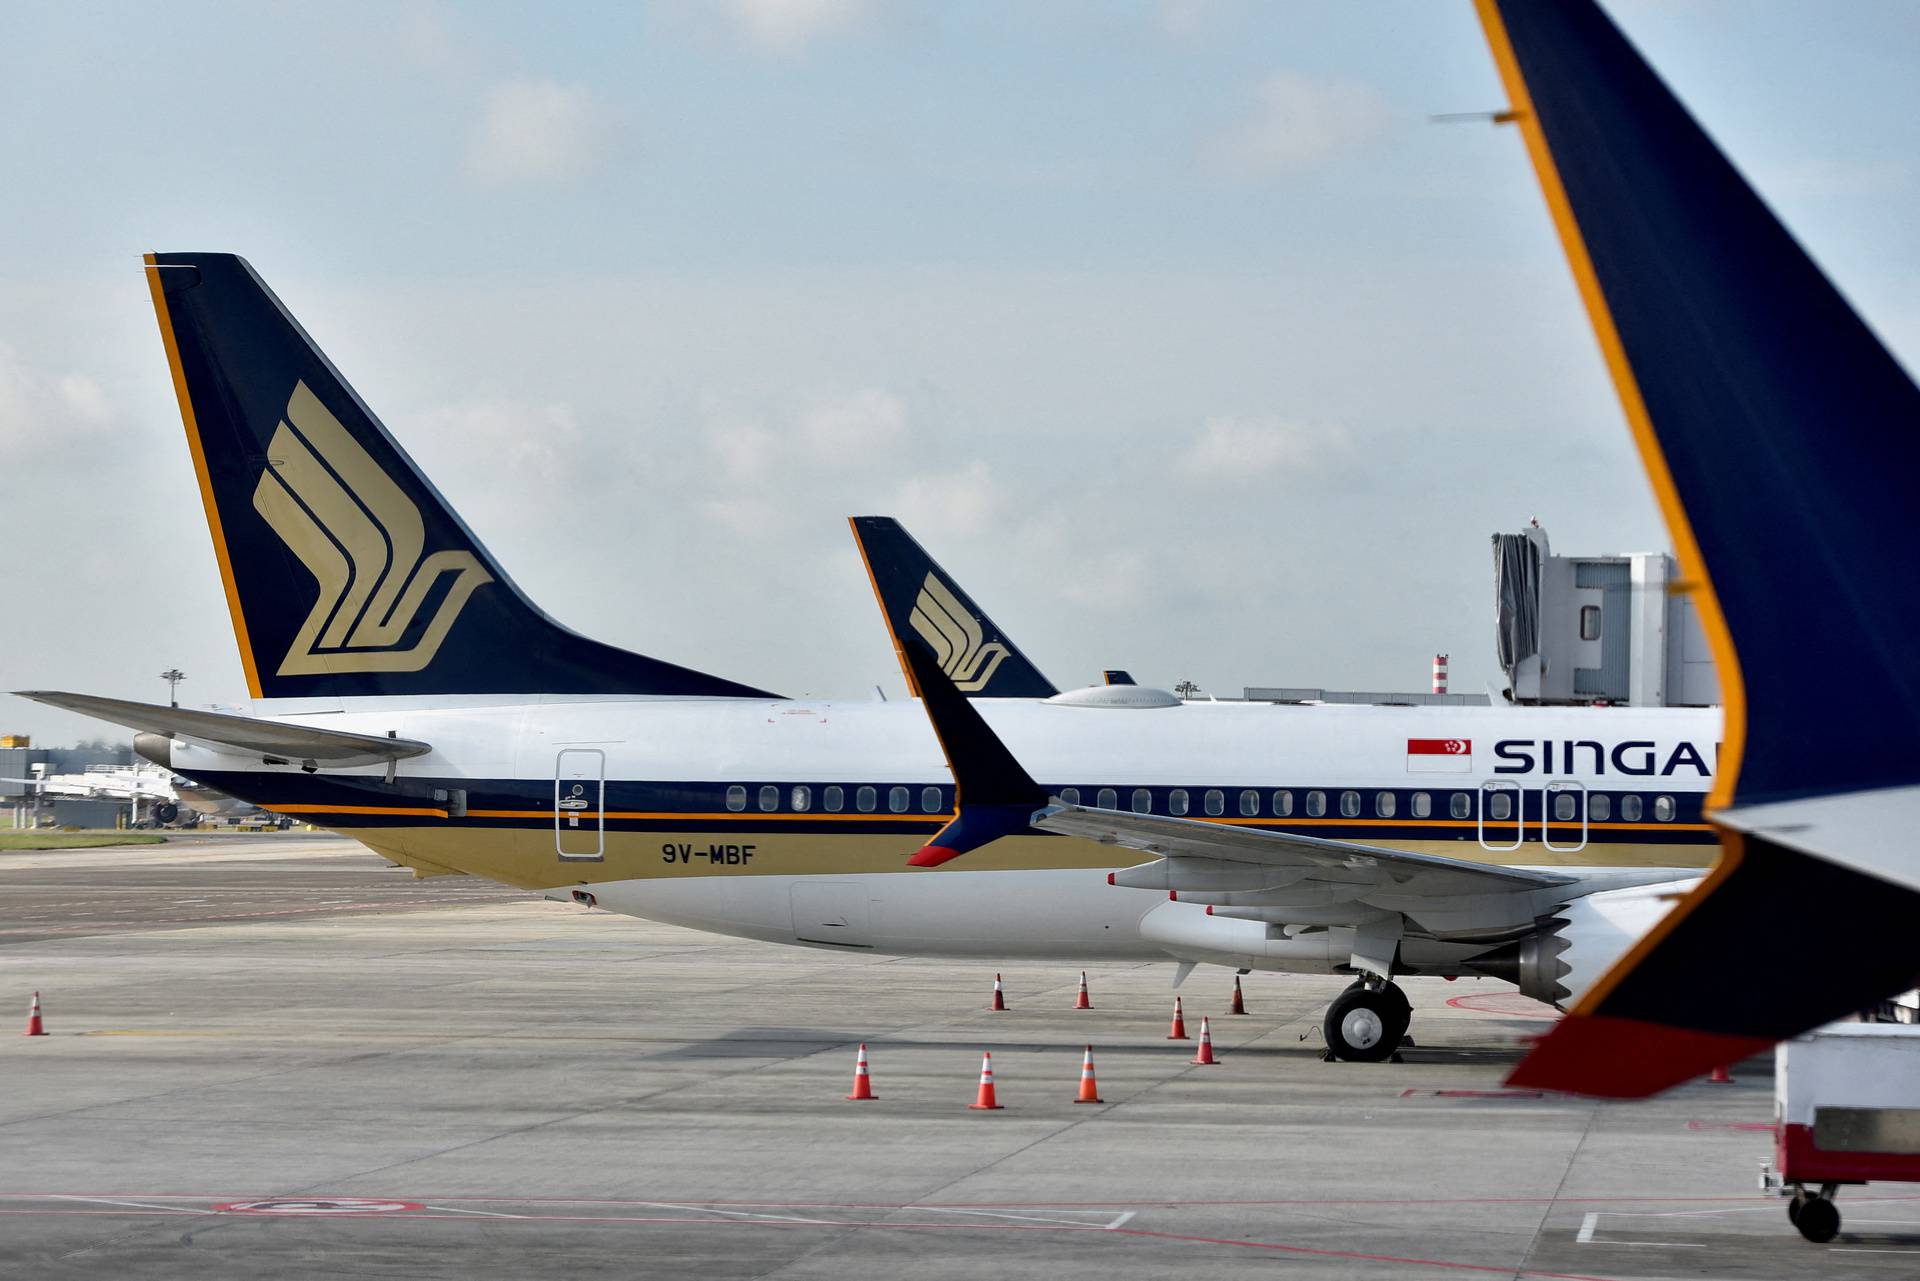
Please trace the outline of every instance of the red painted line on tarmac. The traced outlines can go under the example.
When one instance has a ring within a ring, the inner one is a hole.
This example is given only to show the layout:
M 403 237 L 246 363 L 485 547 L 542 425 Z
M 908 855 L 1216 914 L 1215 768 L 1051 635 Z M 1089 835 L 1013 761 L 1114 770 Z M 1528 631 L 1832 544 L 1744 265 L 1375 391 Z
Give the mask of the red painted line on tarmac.
M 1733 1195 L 1697 1195 L 1417 1198 L 1328 1198 L 1172 1200 L 1166 1199 L 1077 1201 L 936 1203 L 891 1203 L 689 1199 L 666 1196 L 649 1199 L 608 1199 L 577 1197 L 490 1197 L 469 1195 L 437 1196 L 411 1193 L 400 1199 L 430 1203 L 462 1204 L 640 1206 L 664 1204 L 740 1208 L 869 1210 L 897 1212 L 918 1209 L 965 1210 L 1070 1209 L 1290 1207 L 1374 1205 L 1400 1206 L 1445 1205 L 1715 1204 L 1756 1201 L 1753 1193 Z M 224 1202 L 274 1199 L 268 1196 L 117 1192 L 95 1193 L 0 1193 L 0 1201 L 111 1198 L 131 1200 Z M 1920 1195 L 1861 1198 L 1889 1202 L 1920 1201 Z M 302 1198 L 331 1199 L 328 1194 L 302 1194 Z
M 1685 1122 L 1685 1128 L 1690 1131 L 1719 1130 L 1775 1133 L 1777 1128 L 1772 1122 L 1712 1122 L 1696 1119 Z
M 1562 1014 L 1551 1006 L 1513 992 L 1471 993 L 1445 1001 L 1448 1006 L 1467 1011 L 1505 1016 L 1538 1019 L 1558 1019 Z

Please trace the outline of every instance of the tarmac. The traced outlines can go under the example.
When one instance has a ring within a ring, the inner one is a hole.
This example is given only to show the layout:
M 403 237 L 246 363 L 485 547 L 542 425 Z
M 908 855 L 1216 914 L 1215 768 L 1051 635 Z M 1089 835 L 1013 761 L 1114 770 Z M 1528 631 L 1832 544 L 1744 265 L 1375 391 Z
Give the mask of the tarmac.
M 1803 1242 L 1755 1179 L 1772 1148 L 1770 1063 L 1741 1064 L 1732 1085 L 1693 1084 L 1645 1104 L 1608 1103 L 1504 1090 L 1501 1078 L 1552 1013 L 1494 982 L 1408 980 L 1417 1043 L 1398 1064 L 1323 1063 L 1317 1020 L 1343 979 L 1259 974 L 1244 979 L 1248 1016 L 1226 1015 L 1231 975 L 1202 967 L 1180 988 L 1190 1032 L 1209 1014 L 1219 1066 L 1193 1067 L 1194 1043 L 1166 1041 L 1173 966 L 1089 966 L 1093 1010 L 1072 1010 L 1077 969 L 1002 965 L 1009 1010 L 990 1012 L 991 968 L 743 942 L 561 904 L 459 877 L 416 881 L 347 840 L 279 833 L 95 850 L 0 854 L 0 1003 L 42 992 L 49 1037 L 0 1036 L 0 1275 L 41 1278 L 262 1276 L 847 1278 L 1418 1277 L 1700 1278 L 1913 1277 L 1920 1267 L 1920 1190 L 1893 1184 L 1844 1191 L 1842 1236 L 1828 1247 Z M 982 1050 L 992 1050 L 1001 1112 L 971 1111 Z M 848 1103 L 857 1044 L 869 1045 L 876 1101 Z M 1075 1105 L 1081 1057 L 1092 1043 L 1103 1104 Z

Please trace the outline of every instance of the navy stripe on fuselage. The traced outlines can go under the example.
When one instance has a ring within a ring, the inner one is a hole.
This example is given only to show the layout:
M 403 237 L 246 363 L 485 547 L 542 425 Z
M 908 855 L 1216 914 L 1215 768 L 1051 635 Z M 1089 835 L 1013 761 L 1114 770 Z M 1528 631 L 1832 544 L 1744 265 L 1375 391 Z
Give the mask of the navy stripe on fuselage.
M 1508 816 L 1476 818 L 1482 799 L 1479 787 L 1270 788 L 1136 787 L 1114 784 L 1058 784 L 1048 793 L 1094 805 L 1111 798 L 1106 808 L 1133 809 L 1136 793 L 1145 792 L 1146 812 L 1362 841 L 1449 840 L 1504 846 L 1524 836 L 1537 841 L 1544 815 L 1563 797 L 1573 797 L 1573 811 L 1558 810 L 1550 827 L 1554 843 L 1569 846 L 1581 838 L 1581 800 L 1588 806 L 1586 844 L 1631 843 L 1712 844 L 1715 840 L 1702 815 L 1703 792 L 1555 791 L 1500 786 L 1484 799 L 1515 806 Z M 679 831 L 691 824 L 742 833 L 922 834 L 952 818 L 953 787 L 921 782 L 825 783 L 608 780 L 597 808 L 589 800 L 581 817 L 600 813 L 608 830 Z M 227 772 L 198 775 L 207 785 L 273 809 L 335 827 L 441 826 L 461 822 L 492 827 L 550 828 L 554 820 L 554 783 L 541 779 L 402 778 L 390 785 L 379 777 Z M 1257 803 L 1253 813 L 1241 812 L 1241 796 L 1250 793 Z M 891 809 L 896 793 L 903 793 L 907 809 Z M 771 792 L 773 808 L 761 808 L 762 792 Z M 1416 815 L 1417 798 L 1425 798 L 1428 814 Z M 838 791 L 839 808 L 828 808 L 828 799 Z M 859 807 L 869 791 L 872 808 Z M 1209 812 L 1216 797 L 1222 812 Z

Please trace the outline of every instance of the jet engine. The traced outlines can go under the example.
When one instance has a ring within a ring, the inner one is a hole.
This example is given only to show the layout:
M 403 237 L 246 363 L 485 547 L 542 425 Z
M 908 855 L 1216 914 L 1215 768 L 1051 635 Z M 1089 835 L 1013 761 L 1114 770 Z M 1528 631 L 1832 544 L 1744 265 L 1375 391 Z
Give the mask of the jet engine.
M 1541 929 L 1513 943 L 1469 961 L 1468 969 L 1514 983 L 1525 996 L 1564 1008 L 1572 1003 L 1660 920 L 1697 881 L 1689 879 L 1600 892 L 1572 901 L 1541 922 Z

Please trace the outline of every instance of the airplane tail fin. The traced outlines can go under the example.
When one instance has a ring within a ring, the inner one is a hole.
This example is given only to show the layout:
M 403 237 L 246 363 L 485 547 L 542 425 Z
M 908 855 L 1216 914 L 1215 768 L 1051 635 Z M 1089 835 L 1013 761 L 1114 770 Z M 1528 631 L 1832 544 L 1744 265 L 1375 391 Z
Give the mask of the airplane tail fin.
M 765 697 L 762 691 L 589 640 L 549 619 L 518 589 L 247 262 L 229 253 L 148 254 L 146 271 L 251 693 L 256 697 L 526 693 Z
M 893 517 L 869 516 L 850 518 L 850 524 L 868 570 L 881 611 L 905 666 L 902 644 L 915 634 L 926 641 L 939 665 L 963 696 L 977 698 L 1046 698 L 1059 692 L 957 583 Z
M 1912 479 L 1920 470 L 1920 390 L 1610 20 L 1589 0 L 1475 0 L 1523 138 L 1711 643 L 1725 700 L 1725 739 L 1710 809 L 1722 831 L 1723 855 L 1715 871 L 1578 1003 L 1514 1073 L 1515 1083 L 1630 1097 L 1654 1092 L 1910 986 L 1918 969 L 1905 924 L 1920 911 L 1920 863 L 1903 833 L 1920 821 L 1920 673 L 1911 662 L 1910 637 L 1920 633 L 1920 594 L 1903 589 L 1920 526 Z M 1846 675 L 1808 691 L 1807 656 L 1838 659 Z

